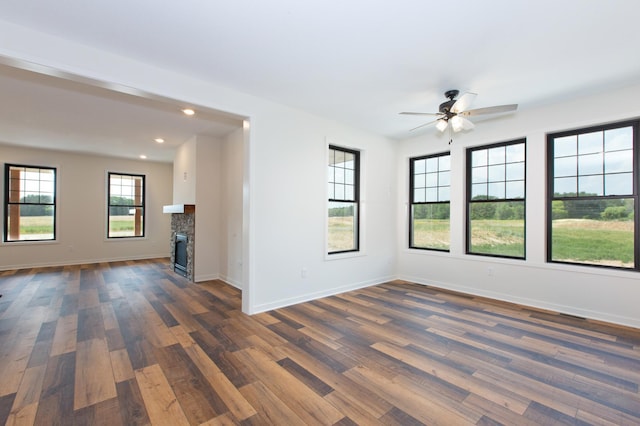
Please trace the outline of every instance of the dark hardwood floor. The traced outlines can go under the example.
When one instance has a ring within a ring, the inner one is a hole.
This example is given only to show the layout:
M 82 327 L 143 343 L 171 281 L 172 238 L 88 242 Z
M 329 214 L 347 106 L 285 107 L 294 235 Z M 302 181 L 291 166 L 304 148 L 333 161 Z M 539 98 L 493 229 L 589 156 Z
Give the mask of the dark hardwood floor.
M 377 425 L 529 425 L 636 425 L 640 424 L 640 331 L 453 293 L 404 282 L 389 283 L 249 317 L 240 312 L 240 291 L 219 281 L 193 284 L 171 272 L 165 259 L 0 272 L 0 424 L 131 425 L 143 424 L 192 425 L 303 425 Z

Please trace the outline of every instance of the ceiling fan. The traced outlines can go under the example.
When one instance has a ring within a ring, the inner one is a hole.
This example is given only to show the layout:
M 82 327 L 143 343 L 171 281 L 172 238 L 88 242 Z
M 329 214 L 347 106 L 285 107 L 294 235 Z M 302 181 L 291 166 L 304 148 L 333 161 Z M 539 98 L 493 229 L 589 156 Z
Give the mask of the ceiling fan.
M 399 114 L 410 115 L 418 115 L 433 116 L 437 117 L 436 119 L 411 129 L 412 131 L 435 123 L 438 130 L 443 132 L 448 128 L 454 132 L 459 132 L 463 130 L 470 130 L 475 127 L 473 123 L 465 117 L 480 115 L 500 113 L 517 110 L 517 104 L 512 104 L 481 108 L 467 110 L 471 105 L 477 95 L 478 94 L 467 92 L 457 99 L 459 92 L 458 90 L 447 90 L 444 95 L 448 100 L 439 105 L 439 112 L 435 113 L 411 112 L 402 112 Z

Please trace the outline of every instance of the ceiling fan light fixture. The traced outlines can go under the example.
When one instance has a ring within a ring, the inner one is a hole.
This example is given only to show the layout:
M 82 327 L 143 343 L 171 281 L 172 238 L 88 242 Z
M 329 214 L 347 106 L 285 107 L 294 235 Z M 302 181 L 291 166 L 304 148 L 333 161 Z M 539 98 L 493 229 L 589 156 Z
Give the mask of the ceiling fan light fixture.
M 454 132 L 458 132 L 464 129 L 464 122 L 462 118 L 456 115 L 457 116 L 452 117 L 450 121 L 451 121 L 452 128 Z
M 443 119 L 438 119 L 436 123 L 436 127 L 440 132 L 444 132 L 448 126 L 448 124 L 447 120 Z

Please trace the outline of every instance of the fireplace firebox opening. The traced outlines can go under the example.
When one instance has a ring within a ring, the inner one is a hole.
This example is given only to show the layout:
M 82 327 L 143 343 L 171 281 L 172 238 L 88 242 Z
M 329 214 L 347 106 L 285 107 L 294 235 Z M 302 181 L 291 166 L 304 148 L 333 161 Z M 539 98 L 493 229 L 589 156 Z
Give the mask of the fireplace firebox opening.
M 175 238 L 175 242 L 174 271 L 182 276 L 187 277 L 188 254 L 187 250 L 187 246 L 188 238 L 187 234 L 181 233 L 176 233 Z

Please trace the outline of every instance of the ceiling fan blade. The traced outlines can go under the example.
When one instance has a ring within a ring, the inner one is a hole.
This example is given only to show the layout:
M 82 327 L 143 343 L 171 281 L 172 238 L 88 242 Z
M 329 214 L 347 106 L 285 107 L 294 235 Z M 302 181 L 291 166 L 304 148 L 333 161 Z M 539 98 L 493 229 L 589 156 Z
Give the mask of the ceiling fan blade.
M 409 130 L 412 131 L 413 131 L 432 124 L 436 123 L 439 119 L 437 120 L 431 121 L 418 126 L 411 129 Z
M 516 110 L 518 106 L 517 104 L 507 104 L 509 105 L 504 105 L 489 107 L 475 109 L 461 112 L 459 115 L 464 116 L 473 116 L 478 115 L 500 113 L 507 112 Z
M 473 102 L 478 94 L 467 92 L 460 97 L 453 105 L 451 108 L 451 112 L 456 113 L 460 113 L 466 110 Z
M 443 114 L 441 113 L 435 113 L 417 112 L 401 112 L 398 114 L 405 115 L 418 115 L 425 116 L 423 115 L 430 116 L 438 116 Z

